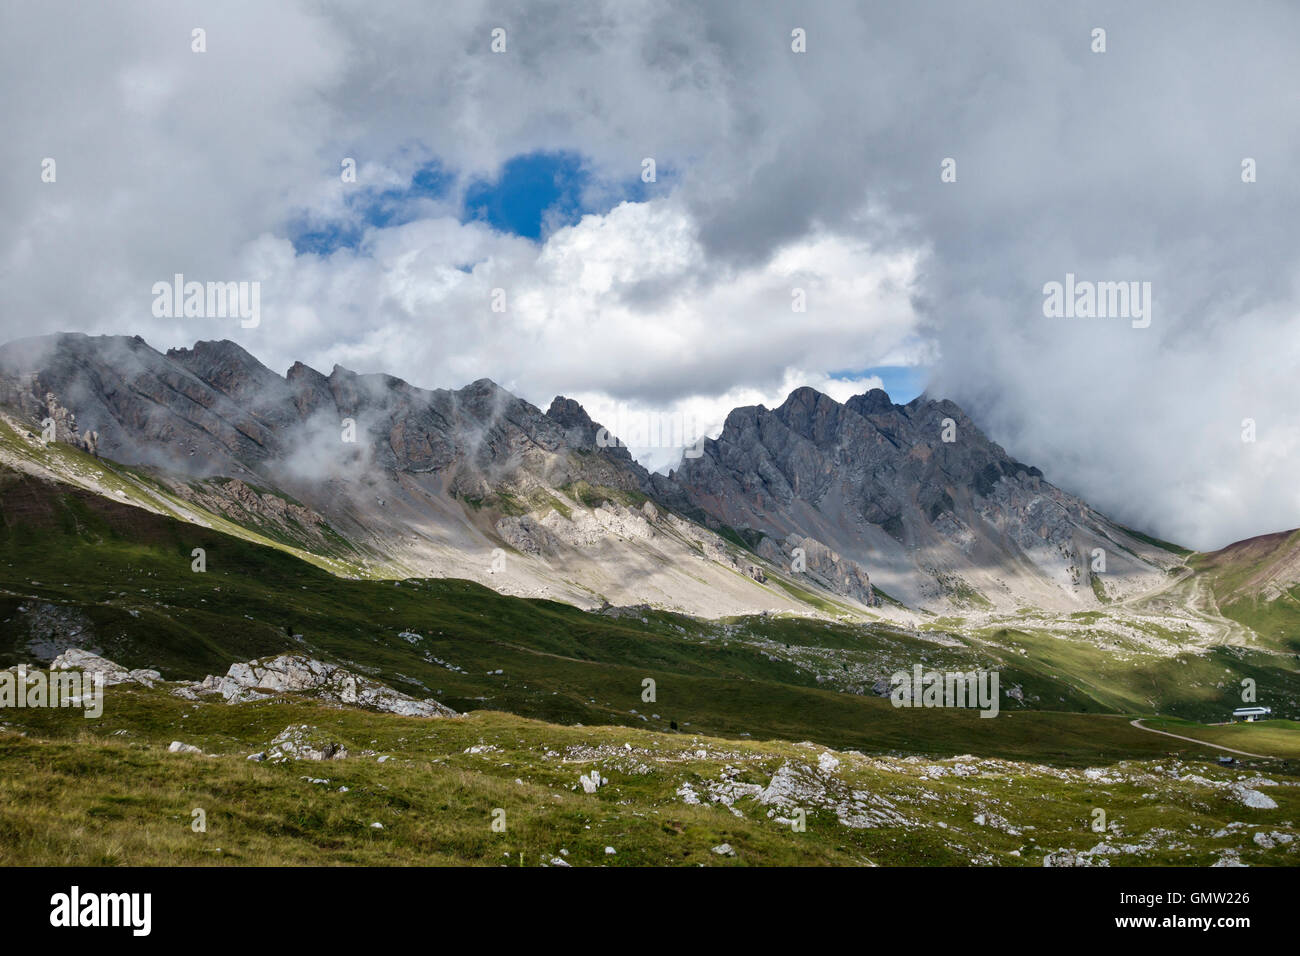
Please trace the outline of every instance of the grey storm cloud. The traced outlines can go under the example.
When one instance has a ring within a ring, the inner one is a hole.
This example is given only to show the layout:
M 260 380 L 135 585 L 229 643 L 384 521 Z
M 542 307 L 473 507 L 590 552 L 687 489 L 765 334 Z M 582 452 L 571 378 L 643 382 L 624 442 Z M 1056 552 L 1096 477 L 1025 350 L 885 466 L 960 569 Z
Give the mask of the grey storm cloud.
M 1012 453 L 1120 520 L 1198 548 L 1300 524 L 1300 423 L 1296 422 L 1298 139 L 1294 115 L 1300 9 L 1287 3 L 953 3 L 464 3 L 234 3 L 8 4 L 0 9 L 1 153 L 0 284 L 4 339 L 57 330 L 140 334 L 160 348 L 226 335 L 277 369 L 296 361 L 390 372 L 425 387 L 454 386 L 488 375 L 540 405 L 561 391 L 649 405 L 776 392 L 791 379 L 908 361 L 931 365 L 930 393 L 955 399 Z M 369 231 L 360 251 L 298 257 L 285 239 L 289 222 L 347 216 L 338 162 L 354 156 L 366 183 L 400 187 L 423 162 L 489 177 L 510 157 L 540 149 L 578 152 L 603 183 L 634 179 L 647 155 L 673 176 L 644 210 L 606 209 L 537 243 L 456 221 L 455 199 L 425 201 L 414 223 Z M 257 329 L 199 327 L 151 316 L 149 288 L 174 274 L 262 281 L 264 323 Z M 1144 330 L 1120 320 L 1045 318 L 1042 287 L 1070 273 L 1087 280 L 1151 282 L 1155 312 Z M 511 312 L 495 319 L 482 304 L 495 286 L 510 290 Z M 791 316 L 790 287 L 808 287 L 809 312 Z M 507 30 L 508 53 L 489 52 L 490 32 Z M 42 158 L 57 159 L 57 183 L 40 182 Z M 190 52 L 193 28 L 207 30 L 207 53 Z M 806 30 L 807 53 L 791 53 L 790 31 Z M 957 182 L 940 182 L 940 161 L 956 160 Z M 1258 182 L 1241 182 L 1244 158 L 1257 161 Z M 1106 30 L 1106 52 L 1091 51 L 1093 29 Z M 1257 441 L 1242 442 L 1244 421 L 1254 421 Z

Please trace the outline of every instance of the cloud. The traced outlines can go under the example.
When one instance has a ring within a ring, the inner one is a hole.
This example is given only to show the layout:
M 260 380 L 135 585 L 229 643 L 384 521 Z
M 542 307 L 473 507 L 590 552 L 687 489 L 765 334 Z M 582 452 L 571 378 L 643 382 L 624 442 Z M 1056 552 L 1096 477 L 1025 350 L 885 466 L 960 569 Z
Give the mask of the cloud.
M 296 360 L 394 373 L 423 386 L 457 386 L 486 374 L 541 405 L 560 392 L 642 409 L 714 411 L 730 401 L 775 403 L 788 384 L 828 382 L 830 372 L 900 363 L 935 364 L 931 393 L 954 398 L 1012 453 L 1125 522 L 1201 548 L 1300 523 L 1300 441 L 1290 420 L 1296 354 L 1298 182 L 1289 175 L 1300 141 L 1290 116 L 1300 9 L 1277 1 L 1237 9 L 1207 2 L 1049 6 L 1013 2 L 901 4 L 465 3 L 436 11 L 419 2 L 303 3 L 7 5 L 0 12 L 0 74 L 4 81 L 0 246 L 4 337 L 58 330 L 138 333 L 162 347 L 227 335 L 279 369 Z M 494 180 L 512 159 L 542 152 L 578 156 L 589 181 L 579 203 L 549 215 L 536 241 L 463 220 L 467 184 Z M 150 286 L 180 271 L 193 278 L 261 280 L 263 324 L 257 329 L 152 319 Z M 1157 310 L 1151 328 L 1042 317 L 1042 285 L 1071 273 L 1096 280 L 1150 280 Z M 321 255 L 294 253 L 294 230 L 353 226 L 355 245 Z M 654 157 L 662 182 L 638 202 L 614 204 Z M 410 188 L 432 163 L 455 179 L 446 192 Z M 396 203 L 384 216 L 363 216 L 365 190 Z M 339 182 L 342 158 L 357 159 L 358 184 Z M 41 158 L 58 159 L 58 182 L 40 182 Z M 208 53 L 190 52 L 193 27 L 206 28 Z M 1258 183 L 1240 181 L 1242 158 L 1258 161 Z M 807 54 L 790 51 L 790 30 L 807 30 Z M 507 30 L 507 53 L 490 52 L 492 28 Z M 957 182 L 939 181 L 944 157 L 957 160 Z M 1090 51 L 1093 28 L 1107 29 L 1107 52 Z M 1242 419 L 1256 419 L 1257 442 L 1241 442 Z M 808 312 L 791 311 L 792 289 L 807 291 Z M 490 311 L 492 289 L 506 290 L 507 312 Z
M 766 394 L 790 381 L 792 368 L 827 380 L 827 369 L 871 367 L 912 342 L 915 321 L 909 297 L 921 254 L 881 255 L 860 240 L 820 233 L 787 247 L 763 265 L 728 270 L 724 276 L 700 267 L 703 254 L 688 215 L 670 200 L 620 204 L 605 215 L 589 215 L 540 244 L 448 217 L 370 232 L 359 251 L 339 250 L 327 258 L 295 255 L 286 241 L 265 237 L 256 244 L 255 269 L 264 279 L 260 356 L 284 364 L 293 357 L 324 366 L 333 361 L 358 370 L 386 370 L 420 383 L 463 383 L 485 375 L 541 405 L 558 393 L 584 393 L 668 404 L 690 395 L 718 398 L 744 387 Z M 493 311 L 494 290 L 501 290 L 504 311 Z M 807 311 L 795 311 L 795 295 L 803 296 Z
M 772 408 L 779 406 L 794 389 L 808 385 L 841 402 L 883 385 L 879 376 L 832 377 L 823 372 L 788 369 L 779 383 L 767 390 L 744 386 L 730 389 L 718 395 L 690 395 L 665 403 L 618 400 L 603 392 L 581 392 L 566 396 L 580 402 L 593 420 L 602 425 L 612 437 L 628 447 L 630 453 L 649 470 L 664 472 L 677 468 L 684 454 L 699 455 L 702 438 L 717 438 L 729 413 L 738 407 L 762 405 Z

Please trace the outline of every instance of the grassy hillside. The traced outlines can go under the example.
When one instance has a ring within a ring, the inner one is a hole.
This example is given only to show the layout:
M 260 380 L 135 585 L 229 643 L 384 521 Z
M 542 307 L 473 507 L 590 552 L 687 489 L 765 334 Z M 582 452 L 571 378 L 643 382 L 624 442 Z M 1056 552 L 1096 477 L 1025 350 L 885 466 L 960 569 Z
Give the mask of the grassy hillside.
M 1222 614 L 1252 629 L 1271 645 L 1300 658 L 1300 530 L 1264 535 L 1238 542 L 1218 551 L 1194 556 L 1189 563 L 1210 586 Z
M 363 554 L 326 524 L 313 536 L 292 521 L 277 523 L 226 502 L 226 508 L 232 516 L 204 506 L 195 501 L 233 481 L 222 477 L 204 480 L 174 479 L 188 488 L 186 497 L 146 470 L 95 456 L 64 442 L 43 443 L 0 410 L 0 459 L 11 463 L 0 467 L 0 488 L 7 487 L 23 472 L 57 476 L 59 481 L 178 520 L 210 528 L 249 542 L 273 547 L 339 575 L 368 578 L 376 573 L 371 566 L 372 555 Z M 257 494 L 272 494 L 289 504 L 298 504 L 276 492 L 249 485 Z
M 1300 863 L 1300 780 L 1277 761 L 1247 761 L 1235 768 L 1168 757 L 1073 769 L 969 756 L 928 759 L 869 756 L 787 741 L 742 741 L 619 727 L 564 727 L 491 711 L 450 719 L 399 718 L 286 697 L 239 705 L 183 701 L 164 692 L 123 685 L 108 689 L 103 718 L 89 721 L 72 710 L 16 710 L 0 729 L 0 865 L 420 864 L 537 865 L 1003 865 L 1204 865 L 1225 860 L 1274 866 Z M 251 762 L 247 758 L 289 725 L 308 725 L 316 736 L 346 745 L 349 756 L 329 761 Z M 166 752 L 172 739 L 202 748 L 204 755 Z M 597 773 L 604 785 L 585 793 L 578 777 Z M 196 833 L 194 810 L 203 811 L 206 829 Z M 725 842 L 735 855 L 713 852 Z
M 156 667 L 169 679 L 199 679 L 237 662 L 289 650 L 335 661 L 420 697 L 433 696 L 457 710 L 493 709 L 560 723 L 617 724 L 759 738 L 811 739 L 839 747 L 939 754 L 956 752 L 1075 761 L 1163 752 L 1165 744 L 1099 712 L 1221 716 L 1236 677 L 1258 663 L 1234 654 L 1143 661 L 1110 667 L 1096 646 L 1010 631 L 975 639 L 791 618 L 753 618 L 711 623 L 653 610 L 607 617 L 556 603 L 507 597 L 472 583 L 452 580 L 369 581 L 341 579 L 283 552 L 26 476 L 10 475 L 0 500 L 0 660 L 39 662 L 33 646 L 46 631 L 81 632 L 77 640 L 127 667 Z M 1002 697 L 1000 718 L 987 720 L 970 711 L 898 709 L 872 692 L 873 681 L 918 662 L 928 669 L 999 669 L 1003 691 L 1017 688 L 1022 698 Z M 1227 686 L 1199 698 L 1187 692 L 1186 677 L 1201 672 Z M 205 549 L 207 572 L 192 571 L 193 549 Z M 1295 680 L 1287 671 L 1269 671 L 1269 682 Z M 643 700 L 646 679 L 655 681 L 655 701 Z

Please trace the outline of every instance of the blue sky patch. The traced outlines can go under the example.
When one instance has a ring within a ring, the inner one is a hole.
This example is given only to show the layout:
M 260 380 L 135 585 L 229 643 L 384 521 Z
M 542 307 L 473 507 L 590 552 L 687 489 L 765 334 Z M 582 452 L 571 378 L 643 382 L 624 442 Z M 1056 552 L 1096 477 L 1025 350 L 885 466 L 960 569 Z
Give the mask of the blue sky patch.
M 922 366 L 879 366 L 856 371 L 845 371 L 833 373 L 831 377 L 837 379 L 855 379 L 873 376 L 878 376 L 882 381 L 884 389 L 894 404 L 905 404 L 922 393 L 926 387 L 929 369 Z
M 464 198 L 459 217 L 461 222 L 480 221 L 499 231 L 539 241 L 555 229 L 574 224 L 586 213 L 604 213 L 622 201 L 645 201 L 655 184 L 642 183 L 638 166 L 626 180 L 611 182 L 597 180 L 581 154 L 570 151 L 539 151 L 515 156 L 504 163 L 495 179 L 477 178 L 465 184 Z M 346 199 L 347 216 L 334 220 L 320 220 L 305 216 L 289 226 L 288 233 L 298 254 L 328 255 L 339 248 L 357 249 L 367 228 L 384 228 L 401 225 L 419 217 L 423 200 L 447 199 L 457 185 L 458 176 L 435 161 L 418 169 L 408 187 L 379 190 L 358 189 Z
M 495 181 L 475 181 L 466 191 L 463 220 L 482 220 L 497 230 L 537 240 L 546 232 L 575 223 L 581 218 L 583 191 L 590 182 L 590 175 L 577 153 L 533 153 L 513 158 L 506 163 Z
M 446 198 L 456 180 L 456 176 L 435 161 L 420 167 L 407 187 L 392 187 L 381 190 L 354 187 L 344 200 L 348 215 L 342 219 L 316 220 L 306 216 L 290 225 L 288 231 L 297 254 L 311 253 L 326 256 L 340 248 L 357 249 L 367 228 L 383 228 L 400 225 L 417 217 L 420 201 Z

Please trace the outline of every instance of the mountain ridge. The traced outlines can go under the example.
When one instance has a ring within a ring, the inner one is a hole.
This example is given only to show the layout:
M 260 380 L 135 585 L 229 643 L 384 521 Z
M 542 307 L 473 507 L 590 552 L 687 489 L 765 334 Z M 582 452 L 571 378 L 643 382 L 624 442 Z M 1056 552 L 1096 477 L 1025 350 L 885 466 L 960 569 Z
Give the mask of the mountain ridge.
M 484 377 L 458 389 L 424 389 L 383 373 L 358 374 L 336 364 L 328 376 L 298 361 L 278 375 L 233 341 L 205 340 L 160 354 L 139 337 L 63 334 L 16 341 L 0 347 L 0 402 L 30 424 L 55 419 L 55 439 L 111 460 L 156 470 L 176 493 L 194 498 L 193 482 L 232 478 L 246 512 L 248 487 L 266 487 L 297 504 L 368 556 L 366 564 L 401 574 L 469 577 L 510 593 L 554 597 L 584 606 L 646 603 L 715 616 L 756 611 L 859 614 L 880 604 L 872 580 L 908 607 L 937 613 L 1021 607 L 1085 608 L 1156 587 L 1178 558 L 1117 525 L 990 441 L 954 402 L 922 396 L 900 406 L 878 388 L 841 402 L 808 386 L 796 387 L 775 410 L 759 405 L 732 409 L 719 435 L 667 475 L 648 472 L 621 443 L 600 441 L 601 428 L 578 402 L 559 395 L 545 412 Z

